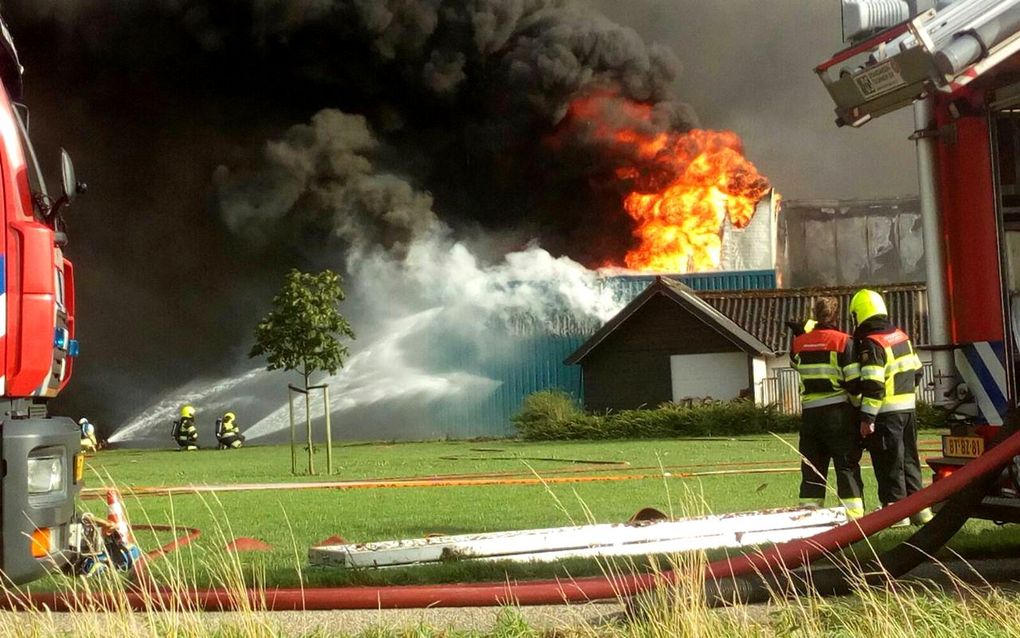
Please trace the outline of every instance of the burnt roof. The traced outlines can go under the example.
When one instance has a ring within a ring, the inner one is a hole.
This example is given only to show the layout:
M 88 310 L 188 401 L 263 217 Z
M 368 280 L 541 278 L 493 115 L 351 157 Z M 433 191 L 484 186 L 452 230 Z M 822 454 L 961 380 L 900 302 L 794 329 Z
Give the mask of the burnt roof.
M 577 350 L 564 361 L 565 365 L 573 365 L 579 362 L 650 300 L 656 296 L 664 296 L 698 317 L 745 352 L 758 355 L 771 354 L 772 348 L 701 298 L 689 287 L 673 279 L 657 276 L 651 284 L 605 324 Z

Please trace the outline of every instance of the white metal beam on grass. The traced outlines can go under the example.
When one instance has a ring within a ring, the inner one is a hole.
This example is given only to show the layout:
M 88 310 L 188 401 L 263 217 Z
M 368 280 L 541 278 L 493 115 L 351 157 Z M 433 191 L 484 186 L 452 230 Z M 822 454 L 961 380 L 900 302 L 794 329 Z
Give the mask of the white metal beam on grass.
M 644 543 L 620 544 L 578 549 L 495 556 L 478 557 L 477 560 L 489 561 L 538 562 L 550 562 L 558 560 L 574 558 L 609 558 L 643 556 L 658 554 L 677 554 L 686 552 L 707 550 L 750 547 L 758 545 L 780 543 L 792 540 L 807 538 L 831 529 L 832 525 L 817 526 L 755 532 L 743 534 L 721 534 Z
M 481 534 L 459 535 L 357 544 L 334 545 L 312 548 L 309 552 L 310 563 L 318 565 L 338 565 L 350 567 L 377 567 L 432 562 L 454 557 L 465 558 L 511 559 L 515 556 L 558 552 L 562 553 L 579 552 L 583 555 L 601 555 L 583 553 L 595 549 L 628 547 L 628 555 L 740 546 L 805 537 L 846 522 L 844 508 L 827 509 L 788 509 L 716 515 L 670 521 L 641 522 L 622 524 L 602 524 Z M 655 549 L 667 546 L 674 549 Z

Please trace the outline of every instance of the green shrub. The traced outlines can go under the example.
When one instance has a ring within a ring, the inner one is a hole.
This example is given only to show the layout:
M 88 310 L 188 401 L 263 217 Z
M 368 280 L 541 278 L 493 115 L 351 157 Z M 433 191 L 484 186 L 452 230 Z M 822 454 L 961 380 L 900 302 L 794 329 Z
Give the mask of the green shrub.
M 561 390 L 547 390 L 534 393 L 526 397 L 519 412 L 511 418 L 522 437 L 531 440 L 544 440 L 570 438 L 569 431 L 578 424 L 583 423 L 587 418 L 574 398 Z
M 794 432 L 799 429 L 799 416 L 782 414 L 775 406 L 759 406 L 750 401 L 711 402 L 691 405 L 667 403 L 655 409 L 626 410 L 601 414 L 589 414 L 582 411 L 570 396 L 558 391 L 542 391 L 526 398 L 520 412 L 512 417 L 520 437 L 529 440 L 579 440 L 661 438 L 703 436 L 727 436 L 776 432 Z
M 917 408 L 917 425 L 918 429 L 949 429 L 948 418 L 949 414 L 942 406 L 935 406 L 924 403 L 918 403 Z

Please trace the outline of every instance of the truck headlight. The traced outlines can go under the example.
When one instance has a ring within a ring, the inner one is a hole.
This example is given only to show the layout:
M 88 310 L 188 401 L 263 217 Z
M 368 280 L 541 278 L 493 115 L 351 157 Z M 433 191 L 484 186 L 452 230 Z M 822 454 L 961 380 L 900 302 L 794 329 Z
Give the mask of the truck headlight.
M 40 457 L 30 457 L 27 461 L 27 481 L 29 494 L 46 494 L 62 490 L 64 486 L 64 461 L 62 456 L 44 456 Z

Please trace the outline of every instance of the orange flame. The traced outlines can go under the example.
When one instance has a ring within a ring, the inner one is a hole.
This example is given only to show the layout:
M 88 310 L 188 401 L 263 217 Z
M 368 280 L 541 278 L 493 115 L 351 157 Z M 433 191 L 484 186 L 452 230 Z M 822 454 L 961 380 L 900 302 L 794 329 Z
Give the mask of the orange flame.
M 637 222 L 633 233 L 640 244 L 627 253 L 624 262 L 629 269 L 664 272 L 690 272 L 719 269 L 723 227 L 727 216 L 735 228 L 744 228 L 751 222 L 757 201 L 770 189 L 769 183 L 744 155 L 740 138 L 734 132 L 703 130 L 653 132 L 653 107 L 624 101 L 607 93 L 577 99 L 571 104 L 569 116 L 587 123 L 589 133 L 597 139 L 625 149 L 628 160 L 616 170 L 616 176 L 628 183 L 629 193 L 623 200 L 624 209 Z

